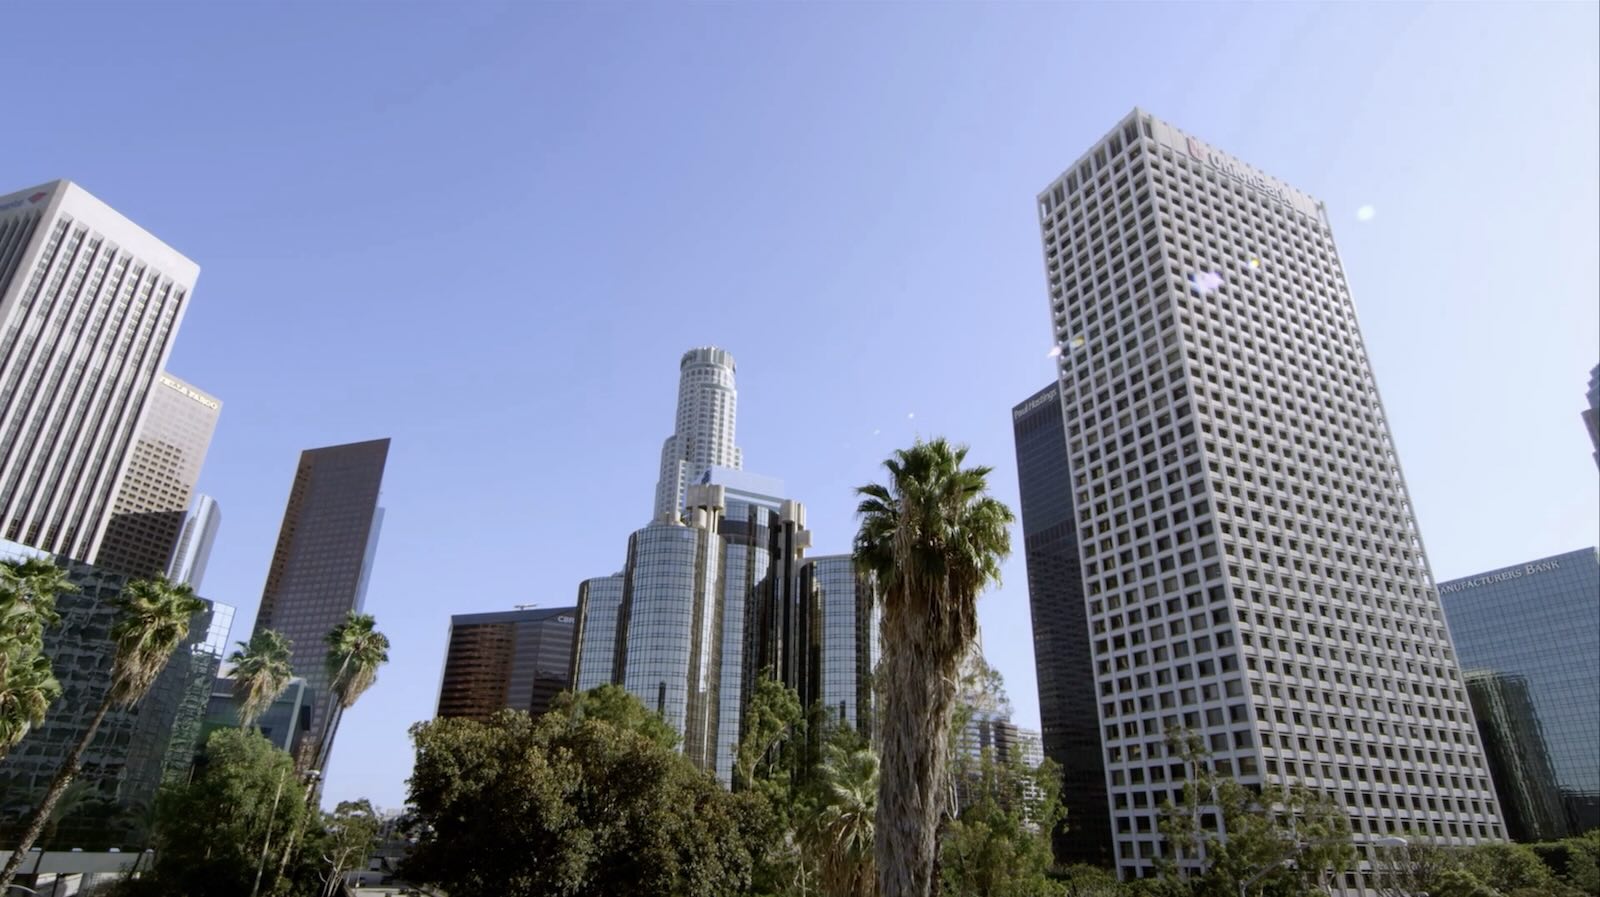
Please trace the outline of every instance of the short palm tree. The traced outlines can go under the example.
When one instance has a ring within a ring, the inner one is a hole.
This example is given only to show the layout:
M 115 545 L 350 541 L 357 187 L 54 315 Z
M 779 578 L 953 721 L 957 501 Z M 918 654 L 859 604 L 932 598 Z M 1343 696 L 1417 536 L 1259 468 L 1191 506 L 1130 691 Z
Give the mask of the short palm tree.
M 943 802 L 942 783 L 949 750 L 948 732 L 960 665 L 975 641 L 977 631 L 976 596 L 999 577 L 999 563 L 1010 551 L 1009 526 L 1014 516 L 1004 504 L 986 494 L 989 467 L 963 467 L 968 449 L 937 439 L 898 451 L 883 464 L 889 473 L 889 483 L 861 486 L 860 523 L 853 554 L 862 568 L 876 575 L 882 594 L 882 766 L 875 837 L 875 856 L 882 897 L 927 897 L 936 853 L 936 829 Z
M 170 583 L 161 577 L 129 583 L 116 601 L 121 615 L 110 631 L 115 650 L 110 687 L 91 720 L 67 756 L 0 875 L 0 894 L 9 886 L 21 862 L 48 822 L 54 807 L 80 770 L 82 758 L 105 718 L 114 707 L 131 705 L 141 699 L 150 689 L 178 646 L 187 638 L 192 618 L 206 607 L 187 585 Z
M 61 694 L 49 661 L 43 652 L 43 630 L 59 621 L 54 602 L 59 595 L 74 591 L 66 570 L 47 561 L 31 559 L 23 561 L 0 563 L 0 760 L 35 726 L 41 723 L 48 706 Z
M 822 801 L 815 829 L 815 839 L 819 848 L 821 876 L 826 893 L 831 897 L 871 897 L 876 885 L 873 857 L 875 821 L 879 782 L 879 762 L 876 754 L 865 744 L 850 750 L 830 743 L 819 771 Z
M 281 634 L 272 630 L 262 630 L 253 634 L 249 642 L 238 642 L 239 648 L 228 659 L 233 666 L 233 694 L 239 702 L 238 714 L 240 727 L 248 730 L 287 687 L 293 676 L 290 644 Z

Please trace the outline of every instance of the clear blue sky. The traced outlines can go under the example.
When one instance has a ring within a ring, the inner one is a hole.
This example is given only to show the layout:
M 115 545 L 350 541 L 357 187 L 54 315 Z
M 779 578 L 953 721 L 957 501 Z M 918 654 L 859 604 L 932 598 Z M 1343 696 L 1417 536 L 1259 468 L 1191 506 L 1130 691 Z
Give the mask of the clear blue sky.
M 250 629 L 297 455 L 302 448 L 391 435 L 386 524 L 367 605 L 393 639 L 392 663 L 342 726 L 327 796 L 400 804 L 412 754 L 405 727 L 433 713 L 449 614 L 572 602 L 579 579 L 620 569 L 628 533 L 646 521 L 682 350 L 713 342 L 739 359 L 739 436 L 749 469 L 782 477 L 807 509 L 819 551 L 845 551 L 853 529 L 851 487 L 876 477 L 876 462 L 920 433 L 967 441 L 1005 500 L 1016 500 L 1009 409 L 1052 377 L 1047 307 L 1033 196 L 1136 104 L 1326 201 L 1438 579 L 1597 543 L 1597 473 L 1578 413 L 1598 346 L 1596 4 L 709 4 L 363 3 L 8 5 L 0 191 L 70 177 L 200 263 L 203 272 L 169 367 L 226 402 L 200 486 L 220 501 L 225 517 L 204 592 L 239 607 L 235 638 Z M 1022 723 L 1038 719 L 1021 551 L 982 605 L 988 655 L 1005 674 Z

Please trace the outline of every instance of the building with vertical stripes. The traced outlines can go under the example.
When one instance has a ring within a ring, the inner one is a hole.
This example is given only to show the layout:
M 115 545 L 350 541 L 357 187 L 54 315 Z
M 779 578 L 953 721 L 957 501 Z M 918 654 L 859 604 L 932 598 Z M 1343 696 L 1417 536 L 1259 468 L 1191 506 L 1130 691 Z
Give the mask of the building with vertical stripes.
M 93 564 L 112 516 L 115 496 L 132 456 L 149 397 L 168 356 L 198 274 L 197 265 L 72 182 L 56 181 L 0 197 L 0 537 Z

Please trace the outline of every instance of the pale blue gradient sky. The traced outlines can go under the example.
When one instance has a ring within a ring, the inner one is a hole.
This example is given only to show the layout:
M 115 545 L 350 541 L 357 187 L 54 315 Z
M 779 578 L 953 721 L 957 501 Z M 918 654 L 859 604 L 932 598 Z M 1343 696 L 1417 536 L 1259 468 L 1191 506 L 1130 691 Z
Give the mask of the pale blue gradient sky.
M 1597 5 L 1591 4 L 637 4 L 232 4 L 7 5 L 0 191 L 70 177 L 199 262 L 203 271 L 170 368 L 226 402 L 201 487 L 219 499 L 225 518 L 204 592 L 240 607 L 235 638 L 251 626 L 297 454 L 302 448 L 386 435 L 394 439 L 384 498 L 389 510 L 368 603 L 394 642 L 391 665 L 343 723 L 327 796 L 400 804 L 412 753 L 404 729 L 433 712 L 449 614 L 572 602 L 578 580 L 620 568 L 629 531 L 646 522 L 682 350 L 711 342 L 739 359 L 739 436 L 749 469 L 782 477 L 807 508 L 819 551 L 846 551 L 853 528 L 851 487 L 876 477 L 876 462 L 920 432 L 969 442 L 1005 500 L 1016 500 L 1009 408 L 1050 380 L 1048 317 L 1033 196 L 1135 104 L 1326 201 L 1438 579 L 1597 543 L 1596 470 L 1578 414 L 1597 345 Z M 988 655 L 1005 674 L 1022 723 L 1038 719 L 1021 551 L 982 605 Z

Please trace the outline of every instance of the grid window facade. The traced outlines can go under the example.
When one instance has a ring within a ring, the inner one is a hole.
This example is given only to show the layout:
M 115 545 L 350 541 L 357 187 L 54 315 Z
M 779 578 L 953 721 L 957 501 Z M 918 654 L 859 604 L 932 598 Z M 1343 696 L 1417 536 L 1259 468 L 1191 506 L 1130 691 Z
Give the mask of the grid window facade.
M 1600 562 L 1594 549 L 1584 549 L 1439 584 L 1441 599 L 1469 686 L 1511 835 L 1519 840 L 1556 840 L 1600 827 Z
M 0 537 L 94 563 L 112 513 L 114 496 L 134 449 L 135 438 L 159 370 L 164 365 L 199 268 L 74 184 L 59 181 L 0 199 Z
M 348 612 L 362 608 L 364 589 L 380 527 L 382 510 L 377 506 L 389 446 L 387 439 L 307 450 L 301 454 L 253 630 L 274 629 L 290 642 L 293 674 L 304 679 L 315 699 L 309 729 L 320 737 L 335 700 L 329 690 L 329 675 L 326 669 L 327 634 L 345 619 Z
M 1505 836 L 1485 761 L 1326 216 L 1316 200 L 1136 110 L 1039 195 L 1038 207 L 1060 378 L 1076 523 L 1117 863 L 1125 877 L 1150 875 L 1163 848 L 1156 826 L 1159 804 L 1182 790 L 1162 734 L 1175 726 L 1201 733 L 1219 771 L 1249 782 L 1303 783 L 1338 798 L 1350 814 L 1358 840 L 1409 831 L 1460 844 Z M 1358 873 L 1342 886 L 1361 888 Z
M 97 565 L 138 577 L 147 577 L 167 570 L 182 530 L 193 489 L 199 477 L 220 411 L 220 401 L 164 371 L 157 378 L 129 465 L 122 478 L 113 507 L 113 514 L 100 548 Z
M 620 573 L 611 576 L 589 579 L 580 584 L 577 606 L 577 624 L 574 636 L 572 678 L 574 691 L 583 692 L 613 681 L 618 615 L 623 596 L 624 576 Z

